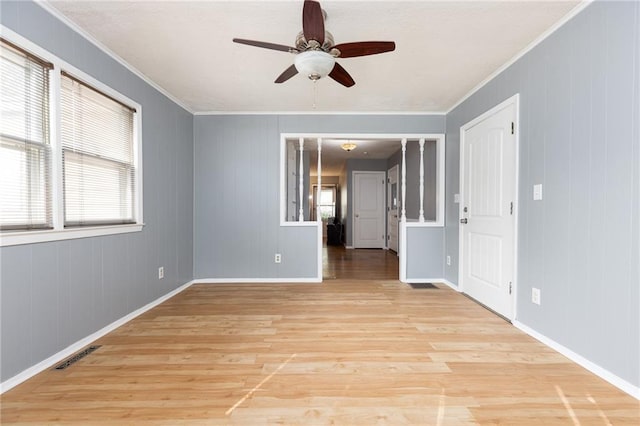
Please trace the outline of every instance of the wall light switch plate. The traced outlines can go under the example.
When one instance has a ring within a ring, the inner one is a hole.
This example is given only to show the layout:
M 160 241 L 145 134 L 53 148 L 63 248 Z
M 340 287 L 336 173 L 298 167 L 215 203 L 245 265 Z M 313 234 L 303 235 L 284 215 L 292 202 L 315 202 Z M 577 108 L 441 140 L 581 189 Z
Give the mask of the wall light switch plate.
M 460 203 L 460 194 L 454 194 L 454 203 Z
M 542 184 L 537 184 L 533 186 L 533 200 L 542 200 Z
M 163 279 L 164 277 L 164 267 L 159 267 L 158 270 L 158 279 Z

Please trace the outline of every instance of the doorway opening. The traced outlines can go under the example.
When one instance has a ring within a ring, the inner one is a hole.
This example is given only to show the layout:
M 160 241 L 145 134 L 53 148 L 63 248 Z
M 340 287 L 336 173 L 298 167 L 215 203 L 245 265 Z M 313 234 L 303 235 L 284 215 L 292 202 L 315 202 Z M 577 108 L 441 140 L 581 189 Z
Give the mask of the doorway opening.
M 413 267 L 414 257 L 406 257 L 413 248 L 433 247 L 433 244 L 421 245 L 419 239 L 426 238 L 442 241 L 433 233 L 423 233 L 418 229 L 425 226 L 444 227 L 444 135 L 440 134 L 329 134 L 281 134 L 281 202 L 280 225 L 293 228 L 286 233 L 293 239 L 295 234 L 307 239 L 314 235 L 317 239 L 317 280 L 336 278 L 361 276 L 369 278 L 366 271 L 371 269 L 366 262 L 387 268 L 372 276 L 386 277 L 392 267 L 393 279 L 402 279 L 414 272 L 422 274 L 422 269 Z M 300 262 L 309 263 L 305 253 L 299 253 Z M 403 261 L 411 267 L 402 269 Z M 377 259 L 371 252 L 380 251 Z M 403 234 L 404 227 L 411 229 Z

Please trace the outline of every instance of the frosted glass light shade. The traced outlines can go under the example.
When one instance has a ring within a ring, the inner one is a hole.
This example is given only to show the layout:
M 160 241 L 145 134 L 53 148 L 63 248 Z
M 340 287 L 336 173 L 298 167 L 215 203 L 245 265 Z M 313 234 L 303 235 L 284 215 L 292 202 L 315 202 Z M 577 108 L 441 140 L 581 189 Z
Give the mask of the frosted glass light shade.
M 327 76 L 332 70 L 335 64 L 335 58 L 326 52 L 322 51 L 310 50 L 312 51 L 307 51 L 297 54 L 294 61 L 295 67 L 299 73 L 306 76 L 313 81 Z

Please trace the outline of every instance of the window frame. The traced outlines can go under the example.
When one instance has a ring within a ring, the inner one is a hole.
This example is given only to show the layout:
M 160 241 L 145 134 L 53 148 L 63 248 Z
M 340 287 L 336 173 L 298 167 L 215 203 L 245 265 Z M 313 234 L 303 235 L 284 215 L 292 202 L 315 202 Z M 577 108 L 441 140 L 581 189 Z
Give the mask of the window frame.
M 141 105 L 90 75 L 65 61 L 29 40 L 0 24 L 0 30 L 3 38 L 36 56 L 53 64 L 50 74 L 49 90 L 51 163 L 51 187 L 52 229 L 6 230 L 0 232 L 0 247 L 81 238 L 137 232 L 144 228 L 143 215 L 142 118 L 142 109 Z M 61 75 L 62 71 L 72 75 L 111 98 L 134 109 L 133 143 L 135 176 L 134 191 L 134 215 L 135 223 L 76 227 L 64 227 L 64 216 L 62 151 L 60 123 L 61 93 Z

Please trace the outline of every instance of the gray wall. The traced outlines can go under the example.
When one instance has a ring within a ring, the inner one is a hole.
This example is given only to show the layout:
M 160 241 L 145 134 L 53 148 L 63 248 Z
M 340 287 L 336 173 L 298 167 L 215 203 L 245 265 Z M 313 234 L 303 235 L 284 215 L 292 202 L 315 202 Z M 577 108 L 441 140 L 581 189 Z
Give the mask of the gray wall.
M 443 252 L 444 228 L 440 227 L 407 227 L 406 279 L 410 281 L 425 279 L 438 279 L 443 277 Z
M 279 227 L 279 171 L 280 133 L 444 133 L 446 121 L 442 115 L 419 116 L 383 115 L 213 115 L 195 117 L 195 148 L 194 180 L 195 190 L 194 225 L 194 273 L 197 278 L 311 278 L 317 275 L 317 249 L 315 228 Z M 273 261 L 275 253 L 282 253 L 282 263 L 276 265 Z
M 600 2 L 591 5 L 447 115 L 446 251 L 453 259 L 451 267 L 445 266 L 445 277 L 454 283 L 458 282 L 458 205 L 453 203 L 453 194 L 459 191 L 459 130 L 462 125 L 514 94 L 520 93 L 519 220 L 517 318 L 521 322 L 635 385 L 640 385 L 640 255 L 638 246 L 640 239 L 640 156 L 639 114 L 640 58 L 640 2 Z M 532 202 L 532 185 L 542 183 L 544 200 Z M 532 286 L 541 289 L 542 303 L 539 307 L 530 302 Z
M 13 2 L 1 1 L 0 18 L 1 23 L 141 104 L 143 113 L 144 230 L 136 233 L 6 247 L 0 249 L 1 326 L 0 381 L 7 379 L 191 280 L 193 275 L 193 173 L 193 117 L 35 4 L 31 2 Z M 165 266 L 165 279 L 157 280 L 158 266 Z

